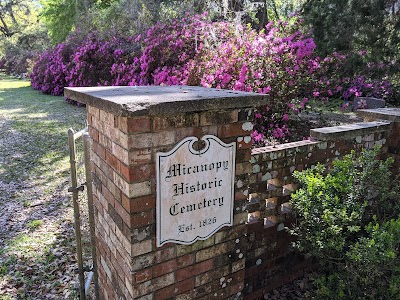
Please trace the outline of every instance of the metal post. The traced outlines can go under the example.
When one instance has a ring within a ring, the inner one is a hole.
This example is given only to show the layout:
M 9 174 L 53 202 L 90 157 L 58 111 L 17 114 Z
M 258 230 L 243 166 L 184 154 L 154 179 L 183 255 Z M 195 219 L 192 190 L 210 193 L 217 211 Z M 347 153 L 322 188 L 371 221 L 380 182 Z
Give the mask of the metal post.
M 99 293 L 99 287 L 97 267 L 96 245 L 95 234 L 94 211 L 93 200 L 92 181 L 92 177 L 90 159 L 90 145 L 91 141 L 90 137 L 88 133 L 84 133 L 83 136 L 84 153 L 85 165 L 86 178 L 87 194 L 88 205 L 89 221 L 90 234 L 91 242 L 91 252 L 93 263 L 93 274 L 95 289 L 95 298 L 100 300 Z
M 83 133 L 82 131 L 75 133 L 71 127 L 68 131 L 68 137 L 70 158 L 71 172 L 71 186 L 70 190 L 72 194 L 74 213 L 76 243 L 77 251 L 78 266 L 79 280 L 79 288 L 80 300 L 86 300 L 85 289 L 83 262 L 82 253 L 81 229 L 80 224 L 80 214 L 78 200 L 77 172 L 76 165 L 76 154 L 75 139 L 80 137 Z

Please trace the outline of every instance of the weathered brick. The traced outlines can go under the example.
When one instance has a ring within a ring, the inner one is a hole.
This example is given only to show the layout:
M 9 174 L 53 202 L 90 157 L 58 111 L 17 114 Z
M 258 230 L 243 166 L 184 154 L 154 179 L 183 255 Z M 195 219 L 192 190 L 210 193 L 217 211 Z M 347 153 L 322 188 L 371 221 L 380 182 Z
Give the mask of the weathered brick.
M 196 254 L 196 262 L 200 262 L 222 254 L 228 251 L 228 245 L 227 243 L 223 243 L 198 251 Z
M 180 282 L 179 282 L 167 287 L 160 290 L 155 293 L 155 298 L 161 300 L 166 299 L 170 299 L 170 298 L 185 292 L 192 290 L 194 287 L 194 278 L 190 278 L 184 281 Z
M 145 268 L 147 269 L 140 270 L 136 272 L 134 272 L 132 276 L 133 276 L 134 283 L 141 283 L 149 280 L 152 279 L 153 275 L 153 268 Z
M 203 274 L 200 274 L 195 277 L 195 286 L 197 287 L 205 285 L 212 281 L 216 279 L 218 279 L 229 274 L 230 272 L 230 267 L 229 265 L 218 268 L 216 268 L 207 272 Z
M 123 194 L 122 195 L 122 204 L 124 207 L 129 213 L 147 211 L 153 209 L 156 205 L 156 197 L 153 195 L 149 195 L 141 197 L 135 198 L 130 198 Z
M 104 148 L 109 150 L 112 151 L 112 141 L 105 135 L 101 132 L 99 132 L 99 142 Z
M 126 133 L 130 133 L 149 132 L 151 129 L 151 120 L 149 116 L 146 116 L 142 117 L 119 117 L 119 126 L 120 130 Z
M 130 222 L 131 228 L 137 228 L 141 227 L 154 223 L 154 218 L 153 214 L 154 214 L 152 210 L 149 210 L 151 211 L 147 211 L 138 213 L 131 214 L 131 224 Z
M 213 135 L 217 136 L 218 134 L 218 128 L 215 124 L 214 126 L 209 126 L 195 127 L 194 130 L 194 136 L 197 136 L 195 137 L 200 138 L 204 136 L 205 135 Z
M 211 246 L 214 245 L 215 239 L 214 241 L 214 236 L 211 236 L 211 237 L 205 240 L 200 240 L 190 245 L 178 245 L 177 248 L 177 255 L 179 256 L 194 252 L 195 252 L 198 250 L 206 248 Z
M 151 177 L 155 175 L 155 168 L 154 164 L 137 165 L 133 166 L 128 166 L 122 163 L 120 166 L 121 173 L 125 180 L 130 183 L 141 181 L 150 180 Z
M 93 127 L 91 126 L 88 127 L 89 134 L 92 139 L 97 142 L 99 142 L 99 131 Z
M 210 259 L 200 263 L 194 264 L 185 268 L 176 271 L 176 281 L 180 281 L 193 276 L 206 272 L 212 269 L 214 265 L 213 266 L 213 261 L 214 260 Z
M 116 172 L 120 173 L 120 162 L 118 158 L 112 154 L 107 150 L 105 151 L 106 161 Z
M 247 127 L 243 125 L 246 123 L 232 123 L 234 124 L 220 125 L 218 128 L 218 135 L 220 138 L 231 137 L 246 136 L 248 135 L 250 130 L 247 130 L 246 131 Z
M 194 127 L 198 126 L 199 122 L 199 118 L 198 114 L 194 113 L 189 113 L 187 114 L 178 115 L 172 116 L 159 116 L 153 117 L 153 130 L 156 131 L 164 130 L 169 129 L 174 129 L 184 127 Z
M 172 259 L 176 257 L 176 247 L 170 247 L 166 248 L 158 249 L 158 250 L 155 254 L 155 262 L 158 264 Z
M 126 195 L 131 198 L 146 196 L 151 194 L 151 183 L 150 181 L 146 181 L 134 183 L 129 183 L 125 181 L 123 177 L 114 172 L 113 175 L 113 179 L 115 183 L 116 186 Z
M 165 262 L 161 263 L 155 266 L 154 267 L 154 276 L 157 277 L 158 277 L 165 274 L 170 273 L 174 271 L 178 268 L 177 260 L 175 259 Z
M 125 224 L 130 224 L 130 215 L 118 201 L 115 201 L 114 205 L 116 213 L 120 216 Z
M 142 270 L 153 266 L 154 262 L 154 254 L 152 253 L 148 253 L 150 254 L 145 254 L 136 258 L 132 260 L 131 268 L 131 272 L 134 272 Z
M 143 240 L 145 241 L 138 242 L 134 242 L 131 246 L 131 252 L 132 257 L 140 256 L 140 255 L 148 253 L 152 251 L 153 249 L 153 244 L 152 240 Z M 156 270 L 157 265 L 154 269 L 154 273 Z M 159 276 L 155 273 L 154 274 L 155 276 Z
M 174 273 L 170 273 L 153 279 L 152 281 L 153 289 L 156 290 L 172 285 L 175 281 L 174 277 Z
M 132 165 L 140 165 L 150 163 L 152 162 L 152 154 L 151 149 L 147 148 L 149 149 L 133 150 L 132 149 L 129 153 L 129 164 Z
M 152 133 L 134 134 L 129 136 L 128 143 L 129 149 L 144 149 L 153 147 L 158 146 L 170 145 L 175 143 L 175 131 L 161 131 L 163 132 Z
M 112 154 L 116 157 L 122 162 L 127 165 L 130 163 L 128 150 L 125 149 L 119 145 L 114 142 L 112 142 L 111 151 Z
M 100 120 L 108 125 L 113 126 L 114 124 L 114 115 L 110 113 L 103 110 L 99 110 L 99 120 Z
M 217 124 L 224 124 L 235 123 L 238 121 L 238 117 L 239 111 L 237 110 L 229 110 L 227 111 L 212 111 L 202 112 L 200 115 L 200 126 L 207 126 Z
M 96 118 L 99 119 L 100 117 L 100 110 L 97 108 L 93 106 L 89 105 L 87 107 L 87 112 L 92 115 Z

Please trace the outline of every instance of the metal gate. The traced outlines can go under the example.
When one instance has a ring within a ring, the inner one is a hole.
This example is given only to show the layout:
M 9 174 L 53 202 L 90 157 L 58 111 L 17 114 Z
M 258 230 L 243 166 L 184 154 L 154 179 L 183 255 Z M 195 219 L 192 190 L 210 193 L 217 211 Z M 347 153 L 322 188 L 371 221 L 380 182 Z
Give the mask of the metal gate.
M 99 288 L 96 257 L 95 238 L 94 213 L 92 187 L 92 180 L 90 162 L 90 148 L 91 140 L 87 128 L 77 132 L 75 132 L 71 127 L 68 131 L 68 139 L 70 159 L 71 177 L 71 187 L 67 190 L 72 193 L 72 195 L 74 214 L 74 222 L 76 242 L 76 246 L 79 278 L 79 292 L 80 300 L 86 300 L 90 284 L 93 278 L 94 283 L 95 299 L 99 299 Z M 84 191 L 86 185 L 87 196 L 88 214 L 90 233 L 91 254 L 93 263 L 92 266 L 84 266 L 82 246 L 81 219 L 79 200 L 79 193 Z M 85 175 L 86 179 L 84 183 L 78 184 L 76 152 L 76 141 L 82 139 L 83 143 L 84 161 Z M 88 273 L 85 280 L 85 272 Z

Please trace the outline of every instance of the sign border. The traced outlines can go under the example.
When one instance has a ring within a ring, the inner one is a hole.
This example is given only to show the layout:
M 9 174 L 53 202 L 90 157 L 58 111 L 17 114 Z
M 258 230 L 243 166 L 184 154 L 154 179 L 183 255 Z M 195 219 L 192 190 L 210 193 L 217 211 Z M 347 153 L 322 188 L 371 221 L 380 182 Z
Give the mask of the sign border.
M 157 182 L 156 189 L 157 187 L 156 208 L 156 243 L 157 247 L 160 247 L 167 243 L 174 243 L 186 245 L 192 244 L 198 240 L 206 240 L 222 228 L 226 226 L 233 226 L 234 197 L 235 185 L 234 187 L 235 179 L 235 172 L 236 164 L 235 166 L 236 152 L 236 142 L 234 142 L 227 144 L 220 140 L 217 136 L 211 135 L 205 135 L 200 139 L 193 136 L 185 138 L 175 145 L 172 150 L 165 152 L 156 152 L 156 178 Z M 161 158 L 171 156 L 182 147 L 187 144 L 189 152 L 195 155 L 200 155 L 206 153 L 210 146 L 210 139 L 216 142 L 224 148 L 231 148 L 232 155 L 232 159 L 231 188 L 231 200 L 229 204 L 230 213 L 230 217 L 229 221 L 222 224 L 204 237 L 197 235 L 192 241 L 184 241 L 177 239 L 169 239 L 161 241 L 161 187 L 158 185 L 161 180 L 160 175 L 161 177 L 160 170 Z M 193 144 L 200 140 L 204 141 L 207 145 L 199 151 L 193 152 Z

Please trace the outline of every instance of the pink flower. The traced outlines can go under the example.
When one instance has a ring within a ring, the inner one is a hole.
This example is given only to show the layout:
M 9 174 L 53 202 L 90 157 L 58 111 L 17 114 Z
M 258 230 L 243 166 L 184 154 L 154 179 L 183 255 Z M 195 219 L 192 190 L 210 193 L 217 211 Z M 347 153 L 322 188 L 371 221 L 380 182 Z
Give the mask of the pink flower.
M 268 94 L 271 90 L 271 87 L 268 85 L 267 87 L 263 88 L 263 92 L 264 94 Z

